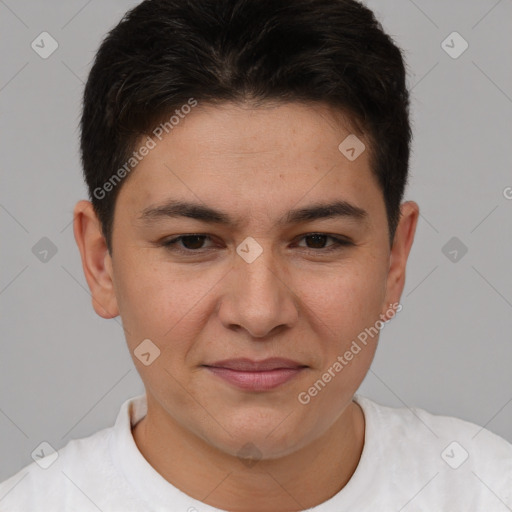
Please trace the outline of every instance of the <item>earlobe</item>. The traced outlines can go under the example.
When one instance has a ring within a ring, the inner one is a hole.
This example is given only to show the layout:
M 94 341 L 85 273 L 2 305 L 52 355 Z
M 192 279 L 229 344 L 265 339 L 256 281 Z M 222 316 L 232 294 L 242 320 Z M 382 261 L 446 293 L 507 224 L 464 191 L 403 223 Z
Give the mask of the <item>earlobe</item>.
M 101 226 L 91 202 L 83 200 L 75 204 L 74 215 L 74 236 L 80 252 L 84 274 L 91 292 L 93 308 L 97 314 L 103 318 L 108 319 L 116 317 L 119 313 L 117 301 L 115 294 L 111 261 L 103 235 L 101 231 Z
M 393 244 L 390 254 L 389 268 L 387 277 L 386 298 L 385 303 L 382 307 L 387 308 L 388 304 L 399 303 L 405 283 L 406 267 L 408 258 L 414 239 L 419 213 L 419 207 L 414 201 L 409 201 L 401 204 L 401 213 L 400 220 L 397 227 Z

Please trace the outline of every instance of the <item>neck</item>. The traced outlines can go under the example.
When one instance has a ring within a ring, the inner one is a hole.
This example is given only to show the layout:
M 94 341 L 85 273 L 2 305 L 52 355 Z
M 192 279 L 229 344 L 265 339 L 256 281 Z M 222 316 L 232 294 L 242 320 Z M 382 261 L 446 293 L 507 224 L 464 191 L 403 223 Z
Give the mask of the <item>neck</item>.
M 148 414 L 132 430 L 135 443 L 149 464 L 169 482 L 186 494 L 213 507 L 239 512 L 257 512 L 300 511 L 319 505 L 339 492 L 348 482 L 355 471 L 361 455 L 364 443 L 364 415 L 359 405 L 352 401 L 332 426 L 319 438 L 299 450 L 279 459 L 263 459 L 245 464 L 238 458 L 220 451 L 182 427 L 167 417 L 165 423 L 152 421 L 151 410 L 148 402 Z M 161 439 L 173 440 L 165 445 Z

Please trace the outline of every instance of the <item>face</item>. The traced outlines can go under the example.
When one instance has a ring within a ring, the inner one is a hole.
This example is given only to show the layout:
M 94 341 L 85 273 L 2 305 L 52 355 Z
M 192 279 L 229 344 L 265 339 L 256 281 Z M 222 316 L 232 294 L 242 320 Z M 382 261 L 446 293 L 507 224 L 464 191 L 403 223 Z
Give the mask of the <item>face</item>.
M 382 315 L 399 302 L 404 283 L 405 265 L 412 241 L 418 212 L 415 203 L 404 203 L 393 250 L 389 246 L 387 220 L 383 195 L 370 169 L 369 142 L 361 135 L 357 135 L 367 148 L 352 162 L 337 147 L 352 132 L 342 116 L 325 106 L 292 103 L 253 108 L 232 105 L 196 107 L 145 156 L 122 186 L 115 206 L 112 258 L 102 244 L 97 223 L 84 221 L 74 226 L 97 313 L 107 318 L 120 314 L 130 352 L 147 390 L 149 406 L 155 422 L 169 422 L 195 435 L 225 453 L 236 455 L 246 443 L 253 443 L 268 459 L 285 455 L 319 438 L 342 416 L 368 370 L 375 351 L 378 334 L 361 343 L 361 332 L 383 321 Z M 238 383 L 225 379 L 238 373 L 207 368 L 219 361 L 240 358 L 261 361 L 272 357 L 291 360 L 302 369 L 274 371 Z M 171 201 L 189 203 L 218 212 L 219 216 L 194 214 L 183 216 L 177 208 L 168 208 Z M 148 366 L 134 355 L 144 339 L 149 349 Z M 326 216 L 318 206 L 339 203 L 332 216 Z M 81 202 L 83 213 L 93 219 L 89 202 Z

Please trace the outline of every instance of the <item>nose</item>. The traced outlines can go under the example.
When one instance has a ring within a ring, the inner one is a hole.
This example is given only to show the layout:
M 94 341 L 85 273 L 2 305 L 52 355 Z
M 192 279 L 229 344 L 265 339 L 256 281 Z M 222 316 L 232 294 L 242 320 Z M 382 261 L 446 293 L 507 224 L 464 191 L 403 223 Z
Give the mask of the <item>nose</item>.
M 266 339 L 274 331 L 292 326 L 299 318 L 298 299 L 295 293 L 289 275 L 283 268 L 283 264 L 275 260 L 269 249 L 264 249 L 261 255 L 253 261 L 249 263 L 237 255 L 232 269 L 226 277 L 225 288 L 218 311 L 219 318 L 225 327 L 231 329 L 245 329 L 253 338 Z

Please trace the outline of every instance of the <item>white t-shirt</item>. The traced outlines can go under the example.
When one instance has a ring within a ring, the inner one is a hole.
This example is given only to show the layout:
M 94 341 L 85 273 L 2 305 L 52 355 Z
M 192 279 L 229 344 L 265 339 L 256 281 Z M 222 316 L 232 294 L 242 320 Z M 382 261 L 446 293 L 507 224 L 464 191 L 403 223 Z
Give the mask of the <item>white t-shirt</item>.
M 500 437 L 474 424 L 455 418 L 433 415 L 421 409 L 393 408 L 380 405 L 370 399 L 357 395 L 353 398 L 362 407 L 365 417 L 365 442 L 360 461 L 350 481 L 340 492 L 311 510 L 318 512 L 370 511 L 375 512 L 428 512 L 457 511 L 504 512 L 512 510 L 512 445 Z M 97 432 L 89 437 L 71 441 L 55 454 L 42 457 L 0 484 L 0 511 L 4 512 L 97 512 L 168 511 L 187 512 L 211 512 L 220 510 L 188 496 L 163 478 L 146 460 L 138 449 L 131 432 L 131 427 L 144 417 L 147 411 L 146 395 L 139 395 L 123 403 L 114 426 Z

